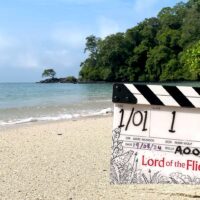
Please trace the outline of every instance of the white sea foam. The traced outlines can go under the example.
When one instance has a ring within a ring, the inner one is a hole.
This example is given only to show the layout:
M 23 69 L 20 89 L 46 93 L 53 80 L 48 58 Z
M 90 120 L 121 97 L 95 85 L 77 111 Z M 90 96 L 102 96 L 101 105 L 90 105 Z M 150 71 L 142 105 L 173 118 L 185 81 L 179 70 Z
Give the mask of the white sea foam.
M 6 121 L 0 121 L 0 126 L 12 125 L 19 124 L 35 122 L 44 121 L 52 121 L 65 120 L 79 118 L 83 117 L 96 116 L 103 115 L 107 115 L 113 112 L 111 108 L 106 108 L 96 112 L 92 111 L 84 114 L 77 114 L 79 113 L 71 114 L 60 114 L 56 116 L 48 116 L 36 117 L 32 117 L 21 119 L 12 120 Z

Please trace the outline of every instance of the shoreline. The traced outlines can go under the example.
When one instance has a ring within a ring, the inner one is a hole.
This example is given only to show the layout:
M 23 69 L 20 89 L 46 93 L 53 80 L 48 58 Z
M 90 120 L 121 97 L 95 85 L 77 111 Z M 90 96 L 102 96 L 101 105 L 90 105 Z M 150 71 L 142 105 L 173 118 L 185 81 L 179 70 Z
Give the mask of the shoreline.
M 46 80 L 42 80 L 37 82 L 33 82 L 33 83 L 42 84 L 111 84 L 113 85 L 117 83 L 118 84 L 146 84 L 150 84 L 173 85 L 178 85 L 176 84 L 184 85 L 188 85 L 195 84 L 196 86 L 197 82 L 199 85 L 199 81 L 197 80 L 184 80 L 162 81 L 135 81 L 131 82 L 127 81 L 85 81 L 69 82 L 44 82 L 49 80 L 47 80 L 46 78 Z
M 107 113 L 109 114 L 100 115 L 96 115 L 84 116 L 84 117 L 82 116 L 74 118 L 64 119 L 53 120 L 39 121 L 24 122 L 24 123 L 15 124 L 0 126 L 0 133 L 1 135 L 1 131 L 6 131 L 12 129 L 10 130 L 14 129 L 30 127 L 32 126 L 43 125 L 53 124 L 60 123 L 79 121 L 90 119 L 93 119 L 98 118 L 96 119 L 103 118 L 108 118 L 113 117 L 113 113 Z
M 113 113 L 113 106 L 109 106 L 111 107 L 104 108 L 97 111 L 98 110 L 89 111 L 85 113 L 73 113 L 67 114 L 66 112 L 53 115 L 51 114 L 45 116 L 45 115 L 38 116 L 34 116 L 34 113 L 32 116 L 28 116 L 25 118 L 21 118 L 9 120 L 0 120 L 0 129 L 3 127 L 8 127 L 23 124 L 33 123 L 46 122 L 50 122 L 64 120 L 77 120 L 83 118 L 101 116 L 112 115 Z

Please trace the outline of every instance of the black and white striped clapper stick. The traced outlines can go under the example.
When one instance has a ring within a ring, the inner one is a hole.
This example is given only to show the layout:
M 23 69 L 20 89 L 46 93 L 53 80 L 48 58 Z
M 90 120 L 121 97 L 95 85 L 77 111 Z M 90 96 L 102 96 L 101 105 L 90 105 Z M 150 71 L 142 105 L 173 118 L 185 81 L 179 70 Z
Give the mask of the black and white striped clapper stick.
M 149 105 L 170 106 L 181 107 L 196 108 L 200 108 L 200 87 L 178 86 L 154 85 L 148 84 L 127 84 L 117 83 L 113 85 L 113 94 L 112 101 L 115 103 L 123 103 L 136 104 Z

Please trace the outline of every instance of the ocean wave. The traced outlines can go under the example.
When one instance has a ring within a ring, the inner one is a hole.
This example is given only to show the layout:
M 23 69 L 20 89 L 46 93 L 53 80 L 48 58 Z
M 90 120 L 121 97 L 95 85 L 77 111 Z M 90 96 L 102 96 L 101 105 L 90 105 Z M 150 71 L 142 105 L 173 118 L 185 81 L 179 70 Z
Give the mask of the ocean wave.
M 19 124 L 29 123 L 33 122 L 46 121 L 55 121 L 67 119 L 72 119 L 84 117 L 96 116 L 103 115 L 107 115 L 113 112 L 114 111 L 110 108 L 106 108 L 99 111 L 94 112 L 92 111 L 85 114 L 60 114 L 56 116 L 48 116 L 36 117 L 32 117 L 21 119 L 12 120 L 6 121 L 0 121 L 0 126 L 12 125 Z

